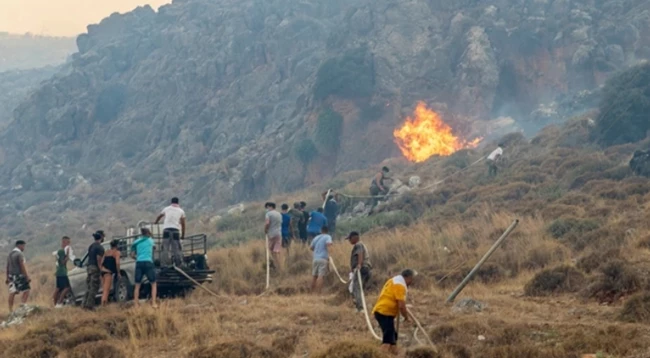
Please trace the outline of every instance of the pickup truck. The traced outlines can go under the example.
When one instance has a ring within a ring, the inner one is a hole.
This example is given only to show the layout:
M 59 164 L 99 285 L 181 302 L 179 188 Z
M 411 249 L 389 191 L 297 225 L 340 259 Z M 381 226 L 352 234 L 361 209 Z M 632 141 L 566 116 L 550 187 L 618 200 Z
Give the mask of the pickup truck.
M 154 241 L 154 261 L 156 268 L 159 297 L 172 297 L 183 296 L 195 288 L 195 284 L 172 267 L 161 266 L 160 262 L 162 243 L 162 231 L 159 225 L 138 224 L 139 227 L 147 227 L 151 230 Z M 198 283 L 212 282 L 212 275 L 214 271 L 209 269 L 207 262 L 207 238 L 205 234 L 187 236 L 182 242 L 183 265 L 179 268 Z M 135 271 L 135 260 L 130 256 L 131 245 L 140 235 L 128 235 L 128 236 L 113 238 L 119 240 L 118 248 L 121 252 L 120 269 L 120 279 L 113 281 L 110 298 L 117 302 L 124 302 L 133 299 L 133 294 Z M 71 290 L 65 299 L 66 304 L 81 303 L 87 291 L 86 280 L 87 252 L 82 258 L 74 260 L 74 269 L 70 270 L 68 274 L 71 286 Z M 140 297 L 147 297 L 150 293 L 150 287 L 145 277 L 141 291 Z M 103 244 L 105 251 L 109 249 L 110 243 L 107 239 Z M 101 286 L 96 299 L 100 299 L 102 294 Z M 131 234 L 136 230 L 130 229 L 127 233 Z

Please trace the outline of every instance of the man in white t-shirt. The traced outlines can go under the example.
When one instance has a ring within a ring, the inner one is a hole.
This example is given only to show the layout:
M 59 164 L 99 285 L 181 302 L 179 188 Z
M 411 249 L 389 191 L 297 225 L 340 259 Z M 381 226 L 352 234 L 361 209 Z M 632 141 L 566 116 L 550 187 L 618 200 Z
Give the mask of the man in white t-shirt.
M 185 235 L 185 223 L 186 218 L 185 213 L 179 205 L 179 199 L 175 197 L 171 199 L 171 205 L 164 208 L 154 223 L 157 224 L 164 218 L 163 229 L 163 237 L 161 257 L 161 265 L 165 266 L 169 266 L 169 252 L 171 247 L 172 255 L 172 261 L 175 266 L 182 266 L 182 255 L 181 240 L 183 240 Z
M 487 158 L 487 162 L 489 170 L 488 171 L 489 176 L 496 176 L 498 167 L 497 168 L 497 163 L 501 158 L 503 154 L 503 149 L 504 145 L 500 143 L 497 148 L 489 154 Z

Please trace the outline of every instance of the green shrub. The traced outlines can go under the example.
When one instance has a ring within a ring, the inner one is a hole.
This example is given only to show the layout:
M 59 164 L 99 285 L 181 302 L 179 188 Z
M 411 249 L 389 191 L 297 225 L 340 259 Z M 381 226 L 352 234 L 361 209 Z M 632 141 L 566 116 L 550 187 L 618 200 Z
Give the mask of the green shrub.
M 311 162 L 317 155 L 318 151 L 314 143 L 311 139 L 306 138 L 298 142 L 294 149 L 295 155 L 302 163 L 307 164 Z
M 569 266 L 561 266 L 555 268 L 542 271 L 535 276 L 524 288 L 525 294 L 528 296 L 542 296 L 556 293 L 569 292 L 575 292 L 579 290 L 584 279 L 584 275 L 573 267 Z
M 367 123 L 377 121 L 383 116 L 384 112 L 384 105 L 379 104 L 372 105 L 368 104 L 361 107 L 360 118 L 363 123 Z
M 600 113 L 596 120 L 596 135 L 599 142 L 604 145 L 613 145 L 639 141 L 645 137 L 647 132 L 650 128 L 650 62 L 631 68 L 612 78 L 607 82 L 603 90 L 603 96 L 599 107 Z
M 393 211 L 389 212 L 384 212 L 365 217 L 360 217 L 346 221 L 341 221 L 337 223 L 337 233 L 346 234 L 352 231 L 357 231 L 361 233 L 364 233 L 374 229 L 382 227 L 390 229 L 400 226 L 407 226 L 412 222 L 413 218 L 403 211 Z
M 315 84 L 313 90 L 314 97 L 318 100 L 324 99 L 331 95 L 356 98 L 369 96 L 373 93 L 375 84 L 375 76 L 374 61 L 372 55 L 365 46 L 357 49 L 348 51 L 342 56 L 330 59 L 324 62 L 318 70 Z
M 619 319 L 626 322 L 637 323 L 650 323 L 650 292 L 645 292 L 640 294 L 639 294 L 632 297 L 626 301 L 624 306 L 619 315 Z
M 599 228 L 599 223 L 593 220 L 584 220 L 573 218 L 562 218 L 554 220 L 548 228 L 548 231 L 554 238 L 558 239 L 567 237 L 569 234 L 580 235 L 594 230 Z
M 340 137 L 343 125 L 343 117 L 338 113 L 329 108 L 321 112 L 318 118 L 316 128 L 314 134 L 314 141 L 320 150 L 325 153 L 330 153 L 337 152 L 340 145 Z

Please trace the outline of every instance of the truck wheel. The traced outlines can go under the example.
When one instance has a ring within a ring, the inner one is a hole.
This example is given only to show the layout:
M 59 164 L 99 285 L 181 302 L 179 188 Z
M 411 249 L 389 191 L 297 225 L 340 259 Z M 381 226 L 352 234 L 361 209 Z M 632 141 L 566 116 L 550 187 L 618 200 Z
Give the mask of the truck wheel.
M 133 293 L 133 288 L 127 276 L 122 274 L 119 280 L 115 291 L 114 296 L 115 301 L 121 303 L 129 301 L 132 297 Z

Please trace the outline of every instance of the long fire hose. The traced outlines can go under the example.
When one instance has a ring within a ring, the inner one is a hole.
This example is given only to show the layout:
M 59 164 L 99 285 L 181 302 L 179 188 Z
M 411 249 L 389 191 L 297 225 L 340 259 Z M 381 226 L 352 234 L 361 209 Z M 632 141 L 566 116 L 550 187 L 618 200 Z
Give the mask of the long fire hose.
M 368 311 L 367 304 L 365 298 L 365 293 L 363 288 L 363 284 L 360 270 L 355 270 L 355 274 L 356 274 L 359 285 L 364 315 L 368 328 L 373 337 L 378 340 L 382 340 L 381 336 L 376 333 L 372 325 Z M 435 345 L 426 334 L 426 330 L 425 330 L 409 308 L 407 308 L 407 312 L 409 316 L 413 321 L 416 325 L 413 335 L 414 340 L 421 345 L 426 345 L 417 337 L 418 331 L 425 332 L 425 335 L 427 342 L 432 349 L 437 352 L 437 348 Z M 332 258 L 330 256 L 330 263 L 335 272 L 339 279 L 342 283 L 346 284 L 350 281 L 345 281 L 340 275 Z M 399 325 L 399 316 L 397 316 L 397 325 Z

